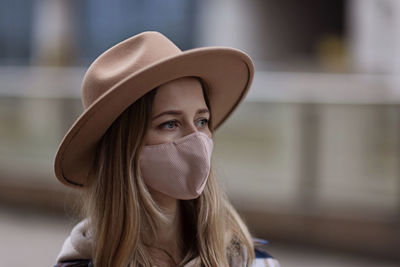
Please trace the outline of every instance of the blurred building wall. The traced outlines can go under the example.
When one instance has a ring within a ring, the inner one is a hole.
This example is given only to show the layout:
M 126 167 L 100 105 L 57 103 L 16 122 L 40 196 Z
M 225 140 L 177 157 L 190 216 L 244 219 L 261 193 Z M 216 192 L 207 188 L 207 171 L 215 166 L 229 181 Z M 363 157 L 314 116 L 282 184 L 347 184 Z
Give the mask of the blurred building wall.
M 362 72 L 379 73 L 389 73 L 393 74 L 398 73 L 400 60 L 399 44 L 400 40 L 400 2 L 395 0 L 385 0 L 381 1 L 367 0 L 353 0 L 348 2 L 349 38 L 349 48 L 351 51 L 352 60 L 355 69 Z

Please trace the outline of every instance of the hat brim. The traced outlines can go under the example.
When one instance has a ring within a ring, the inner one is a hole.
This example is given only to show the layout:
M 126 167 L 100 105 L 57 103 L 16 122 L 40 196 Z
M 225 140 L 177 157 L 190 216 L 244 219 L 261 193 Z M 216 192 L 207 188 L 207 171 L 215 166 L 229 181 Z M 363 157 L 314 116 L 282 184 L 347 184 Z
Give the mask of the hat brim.
M 56 176 L 63 184 L 73 187 L 83 187 L 87 182 L 90 168 L 93 162 L 96 145 L 110 126 L 126 108 L 146 93 L 160 85 L 180 77 L 193 76 L 200 77 L 209 89 L 209 97 L 214 127 L 214 131 L 225 121 L 237 106 L 244 98 L 253 80 L 254 68 L 251 58 L 245 53 L 236 49 L 224 47 L 203 47 L 184 51 L 177 55 L 156 62 L 143 69 L 128 76 L 113 86 L 86 109 L 76 120 L 62 140 L 55 156 L 54 169 Z

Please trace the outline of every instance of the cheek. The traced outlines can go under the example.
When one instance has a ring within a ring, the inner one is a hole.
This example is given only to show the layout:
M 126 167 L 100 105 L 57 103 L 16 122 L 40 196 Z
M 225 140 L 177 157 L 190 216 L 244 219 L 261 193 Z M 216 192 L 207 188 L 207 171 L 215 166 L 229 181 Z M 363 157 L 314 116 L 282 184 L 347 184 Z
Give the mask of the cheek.
M 203 134 L 204 133 L 208 135 L 208 137 L 212 138 L 212 134 L 209 128 L 207 127 L 203 130 Z
M 173 133 L 166 133 L 152 129 L 148 129 L 145 136 L 145 145 L 152 145 L 164 143 L 173 141 L 176 138 Z

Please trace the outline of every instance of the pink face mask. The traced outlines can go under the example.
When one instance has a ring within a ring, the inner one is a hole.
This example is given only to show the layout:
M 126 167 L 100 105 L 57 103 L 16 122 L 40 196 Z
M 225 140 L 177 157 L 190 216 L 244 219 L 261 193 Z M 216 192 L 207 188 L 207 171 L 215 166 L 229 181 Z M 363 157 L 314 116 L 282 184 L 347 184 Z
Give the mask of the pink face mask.
M 202 132 L 195 132 L 171 142 L 154 145 L 148 145 L 143 148 L 140 158 L 140 166 L 142 175 L 146 184 L 153 189 L 174 198 L 185 200 L 197 198 L 202 192 L 206 184 L 210 171 L 210 164 L 213 145 L 212 139 Z

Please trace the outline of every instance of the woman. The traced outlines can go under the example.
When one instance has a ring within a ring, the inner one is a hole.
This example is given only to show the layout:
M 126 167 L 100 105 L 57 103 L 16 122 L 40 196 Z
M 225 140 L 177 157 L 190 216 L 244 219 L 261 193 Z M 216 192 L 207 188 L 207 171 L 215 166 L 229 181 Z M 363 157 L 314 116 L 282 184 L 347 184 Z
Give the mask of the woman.
M 113 46 L 96 59 L 85 74 L 82 87 L 82 99 L 85 110 L 68 132 L 62 141 L 55 159 L 55 172 L 58 179 L 67 186 L 80 188 L 82 193 L 83 220 L 73 229 L 57 259 L 57 266 L 265 266 L 279 266 L 277 261 L 267 254 L 251 236 L 246 226 L 219 187 L 212 171 L 210 159 L 213 147 L 212 133 L 232 112 L 243 99 L 252 81 L 254 69 L 251 59 L 244 53 L 236 49 L 221 47 L 210 47 L 193 49 L 183 52 L 163 35 L 157 32 L 143 32 Z

